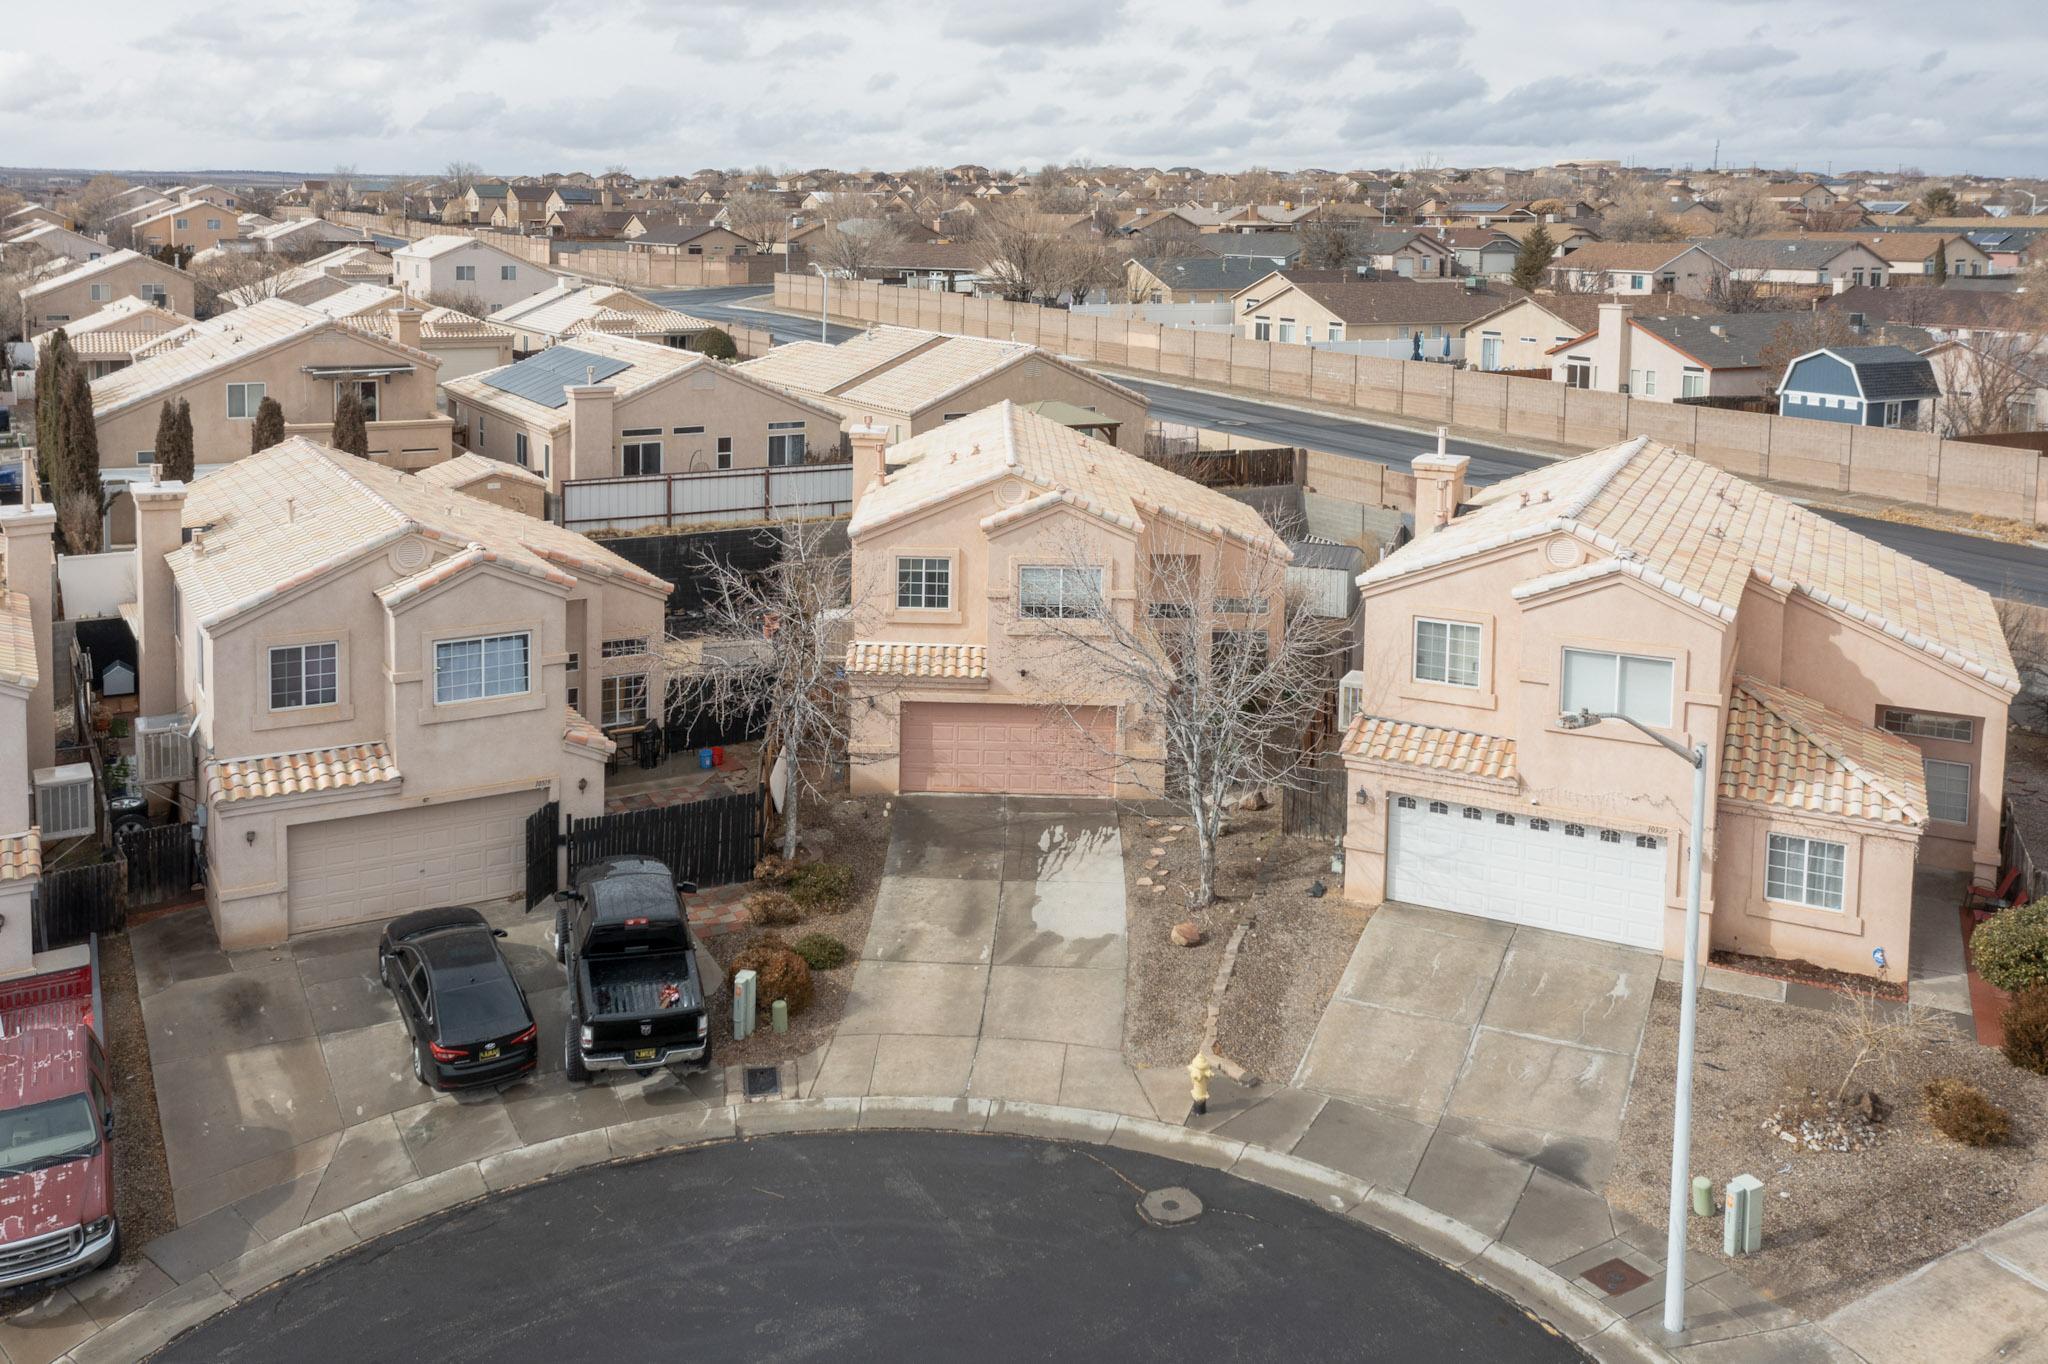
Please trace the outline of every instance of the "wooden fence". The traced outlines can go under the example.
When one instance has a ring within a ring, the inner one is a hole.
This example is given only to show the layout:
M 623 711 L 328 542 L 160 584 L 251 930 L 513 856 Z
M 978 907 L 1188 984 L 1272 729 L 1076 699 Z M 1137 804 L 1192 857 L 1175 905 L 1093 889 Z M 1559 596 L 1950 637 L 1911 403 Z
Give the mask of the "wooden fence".
M 1341 759 L 1333 754 L 1325 754 L 1314 764 L 1298 769 L 1295 782 L 1282 789 L 1281 820 L 1283 833 L 1338 840 L 1346 829 L 1345 772 Z
M 203 847 L 194 837 L 192 825 L 177 823 L 128 830 L 117 837 L 122 862 L 126 865 L 125 882 L 129 907 L 142 908 L 187 899 L 204 880 Z
M 652 808 L 608 813 L 591 819 L 572 819 L 568 836 L 570 872 L 606 857 L 638 855 L 656 858 L 668 866 L 678 878 L 706 886 L 749 880 L 759 856 L 762 827 L 760 798 L 752 792 L 709 799 Z
M 109 860 L 80 866 L 44 871 L 36 891 L 33 930 L 33 951 L 42 952 L 85 942 L 92 934 L 119 931 L 125 924 L 125 904 L 120 894 L 121 868 L 117 861 Z

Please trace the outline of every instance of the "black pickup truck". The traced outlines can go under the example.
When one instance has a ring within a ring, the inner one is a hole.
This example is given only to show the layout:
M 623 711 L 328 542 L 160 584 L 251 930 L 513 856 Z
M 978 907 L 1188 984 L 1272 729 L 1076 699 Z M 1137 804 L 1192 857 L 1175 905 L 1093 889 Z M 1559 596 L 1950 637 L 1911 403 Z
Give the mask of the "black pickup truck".
M 569 1014 L 565 1034 L 565 1073 L 572 1082 L 584 1082 L 599 1070 L 704 1069 L 710 1065 L 711 1048 L 702 981 L 682 899 L 696 887 L 676 880 L 664 863 L 645 857 L 612 857 L 577 870 L 572 890 L 560 894 L 555 927 L 556 952 L 567 973 Z

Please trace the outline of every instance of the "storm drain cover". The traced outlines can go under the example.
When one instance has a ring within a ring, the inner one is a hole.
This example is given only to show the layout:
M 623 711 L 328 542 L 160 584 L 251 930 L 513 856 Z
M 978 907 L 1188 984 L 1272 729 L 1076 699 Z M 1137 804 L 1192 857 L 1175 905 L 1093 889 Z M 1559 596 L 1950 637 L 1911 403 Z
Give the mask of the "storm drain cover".
M 744 1085 L 745 1096 L 751 1099 L 778 1095 L 780 1091 L 780 1075 L 778 1066 L 749 1066 L 745 1068 Z
M 1192 1220 L 1202 1214 L 1203 1206 L 1197 1195 L 1184 1187 L 1172 1186 L 1148 1192 L 1139 1202 L 1139 1212 L 1147 1221 L 1163 1226 L 1178 1225 Z
M 1618 1257 L 1596 1265 L 1583 1272 L 1581 1277 L 1610 1296 L 1619 1296 L 1648 1283 L 1651 1277 Z

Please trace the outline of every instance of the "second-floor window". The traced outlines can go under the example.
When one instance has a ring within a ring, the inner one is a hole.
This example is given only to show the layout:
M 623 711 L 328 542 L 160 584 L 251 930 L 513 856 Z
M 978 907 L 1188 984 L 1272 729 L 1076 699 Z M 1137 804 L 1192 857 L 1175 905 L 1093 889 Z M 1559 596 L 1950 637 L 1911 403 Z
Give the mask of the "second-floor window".
M 1672 699 L 1675 668 L 1673 660 L 1580 649 L 1565 649 L 1561 695 L 1561 713 L 1574 714 L 1583 709 L 1599 714 L 1621 714 L 1646 725 L 1664 727 L 1672 723 Z
M 1019 599 L 1021 615 L 1031 619 L 1088 619 L 1100 615 L 1102 608 L 1102 572 L 1099 568 L 1055 566 L 1024 566 L 1019 571 Z
M 1973 722 L 1966 718 L 1938 715 L 1886 707 L 1882 714 L 1881 724 L 1886 731 L 1899 735 L 1967 743 L 1973 739 L 1974 731 Z
M 474 282 L 476 278 L 476 267 L 472 265 L 458 265 L 455 269 L 455 277 L 458 282 Z
M 1470 623 L 1420 619 L 1415 625 L 1414 676 L 1416 680 L 1476 688 L 1480 681 L 1481 626 Z
M 522 432 L 516 432 L 514 436 L 514 457 L 517 464 L 523 467 L 527 466 L 529 462 L 528 436 Z
M 624 637 L 601 641 L 601 658 L 608 659 L 642 655 L 647 653 L 647 637 Z
M 337 382 L 336 393 L 337 408 L 344 393 L 352 393 L 356 396 L 366 422 L 379 421 L 379 383 L 373 379 L 362 380 L 345 380 Z
M 330 705 L 337 701 L 337 643 L 323 643 L 277 647 L 269 650 L 270 689 L 270 710 L 283 710 Z
M 898 559 L 897 607 L 909 609 L 948 609 L 950 605 L 950 563 L 948 559 L 936 557 L 904 557 Z
M 435 703 L 443 704 L 521 694 L 529 689 L 529 635 L 523 633 L 440 641 L 435 644 Z
M 500 281 L 512 281 L 517 279 L 517 265 L 501 265 L 500 270 Z
M 226 387 L 226 414 L 229 419 L 252 419 L 266 392 L 265 383 L 229 383 Z

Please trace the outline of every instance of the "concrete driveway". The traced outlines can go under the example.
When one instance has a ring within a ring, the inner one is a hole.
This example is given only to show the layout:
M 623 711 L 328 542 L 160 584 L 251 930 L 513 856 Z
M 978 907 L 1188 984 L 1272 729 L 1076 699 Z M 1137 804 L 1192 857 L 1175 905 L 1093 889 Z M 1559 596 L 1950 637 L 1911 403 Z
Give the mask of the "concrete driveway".
M 229 953 L 219 949 L 204 910 L 179 912 L 131 930 L 179 1229 L 144 1249 L 149 1260 L 179 1283 L 279 1233 L 394 1186 L 498 1152 L 684 1106 L 724 1103 L 725 1075 L 622 1077 L 576 1089 L 561 1078 L 565 984 L 546 940 L 551 914 L 500 905 L 486 915 L 511 936 L 502 945 L 529 998 L 540 1032 L 540 1074 L 505 1091 L 462 1097 L 431 1094 L 412 1077 L 405 1032 L 390 994 L 375 978 L 378 924 L 308 935 L 276 949 Z
M 873 920 L 843 1020 L 806 1092 L 813 1097 L 958 1096 L 1061 1104 L 1152 1118 L 1157 1115 L 1142 1078 L 1121 1057 L 1126 956 L 1124 875 L 1116 809 L 1109 801 L 1002 796 L 923 796 L 900 799 L 893 810 L 890 847 Z

